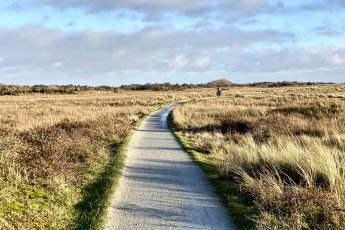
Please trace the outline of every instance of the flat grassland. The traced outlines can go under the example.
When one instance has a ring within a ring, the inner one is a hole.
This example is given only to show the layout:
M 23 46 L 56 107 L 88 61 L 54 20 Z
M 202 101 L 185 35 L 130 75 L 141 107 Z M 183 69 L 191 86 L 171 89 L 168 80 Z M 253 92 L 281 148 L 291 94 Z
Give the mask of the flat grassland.
M 238 191 L 239 196 L 251 199 L 256 211 L 253 215 L 246 217 L 253 220 L 256 229 L 343 229 L 345 225 L 345 85 L 324 85 L 322 86 L 304 86 L 273 88 L 230 88 L 224 92 L 225 97 L 203 100 L 193 100 L 173 110 L 172 119 L 175 127 L 193 150 L 197 152 L 195 156 L 205 163 L 216 168 L 216 176 Z
M 204 93 L 196 91 L 192 92 L 100 92 L 87 92 L 70 95 L 42 95 L 4 96 L 0 98 L 0 229 L 94 229 L 99 227 L 103 217 L 108 197 L 112 189 L 117 168 L 121 166 L 121 147 L 132 128 L 146 115 L 168 103 L 193 97 L 198 97 Z

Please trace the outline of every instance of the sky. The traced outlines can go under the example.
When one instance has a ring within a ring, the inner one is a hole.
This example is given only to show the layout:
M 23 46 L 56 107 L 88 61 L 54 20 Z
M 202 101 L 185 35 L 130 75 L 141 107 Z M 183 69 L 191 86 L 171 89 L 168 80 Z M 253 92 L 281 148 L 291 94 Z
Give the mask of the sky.
M 270 81 L 282 81 L 345 82 L 345 0 L 189 0 L 23 0 L 0 0 L 0 83 L 24 85 L 47 84 L 107 85 L 118 86 L 123 84 L 167 82 L 176 83 L 202 83 L 217 79 L 227 79 L 236 83 L 244 83 Z

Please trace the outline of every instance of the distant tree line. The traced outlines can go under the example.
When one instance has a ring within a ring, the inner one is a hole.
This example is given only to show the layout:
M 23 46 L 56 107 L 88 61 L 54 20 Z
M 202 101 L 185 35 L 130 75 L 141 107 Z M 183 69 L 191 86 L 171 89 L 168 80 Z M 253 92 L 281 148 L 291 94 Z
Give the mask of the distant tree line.
M 160 91 L 177 90 L 175 91 L 197 88 L 202 88 L 223 87 L 229 87 L 234 85 L 233 83 L 227 80 L 223 79 L 219 80 L 217 80 L 209 82 L 205 84 L 185 84 L 187 83 L 181 84 L 173 84 L 166 82 L 168 83 L 157 83 L 153 84 L 149 83 L 142 85 L 139 84 L 123 85 L 120 88 L 124 90 L 145 90 Z
M 120 86 L 120 89 L 125 90 L 141 90 L 160 91 L 170 91 L 170 90 L 174 91 L 190 89 L 197 88 L 201 88 L 205 87 L 205 84 L 178 84 L 164 83 L 160 84 L 156 83 L 154 84 L 148 83 L 143 85 L 137 84 L 124 85 Z
M 265 82 L 245 84 L 236 84 L 224 79 L 213 81 L 204 84 L 182 84 L 160 83 L 135 84 L 123 85 L 119 87 L 105 86 L 96 86 L 64 85 L 40 85 L 28 86 L 6 85 L 0 84 L 0 95 L 12 95 L 35 94 L 74 94 L 79 92 L 88 91 L 112 91 L 117 92 L 126 90 L 151 91 L 175 91 L 192 89 L 201 88 L 208 88 L 223 87 L 223 88 L 235 86 L 238 87 L 283 87 L 287 86 L 310 85 L 331 84 L 333 83 L 325 83 L 317 82 L 319 83 L 307 82 L 289 82 L 285 81 L 281 82 Z
M 33 94 L 38 94 L 36 93 L 43 94 L 73 94 L 84 91 L 109 91 L 117 89 L 116 87 L 104 86 L 93 87 L 89 86 L 69 85 L 60 85 L 62 86 L 54 85 L 40 85 L 28 86 L 6 85 L 0 85 L 0 95 L 12 95 Z
M 237 86 L 262 87 L 279 87 L 294 86 L 298 86 L 315 85 L 320 85 L 331 84 L 335 84 L 331 82 L 306 82 L 288 81 L 283 81 L 281 82 L 263 82 L 244 84 L 238 84 Z

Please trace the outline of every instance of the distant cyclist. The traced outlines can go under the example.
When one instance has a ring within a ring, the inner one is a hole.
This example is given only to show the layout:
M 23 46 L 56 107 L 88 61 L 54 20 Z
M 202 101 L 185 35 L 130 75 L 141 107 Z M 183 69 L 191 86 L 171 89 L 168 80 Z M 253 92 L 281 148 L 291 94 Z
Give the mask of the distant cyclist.
M 216 95 L 219 97 L 221 96 L 222 92 L 221 93 L 221 88 L 219 87 L 218 86 Z

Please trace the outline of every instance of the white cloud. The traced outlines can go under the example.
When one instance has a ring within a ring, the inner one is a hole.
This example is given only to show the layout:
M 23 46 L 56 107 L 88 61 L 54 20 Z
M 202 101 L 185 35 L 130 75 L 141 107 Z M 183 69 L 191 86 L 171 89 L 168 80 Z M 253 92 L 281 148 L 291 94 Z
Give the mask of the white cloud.
M 173 72 L 174 76 L 188 74 L 193 75 L 211 73 L 239 73 L 247 76 L 296 71 L 318 71 L 326 69 L 339 69 L 345 65 L 345 55 L 343 46 L 333 44 L 332 37 L 339 40 L 344 32 L 340 21 L 338 27 L 332 27 L 332 23 L 317 27 L 317 23 L 311 23 L 308 38 L 312 44 L 302 46 L 299 40 L 304 36 L 295 25 L 280 27 L 289 31 L 276 30 L 281 22 L 265 24 L 266 20 L 276 20 L 274 13 L 280 12 L 287 13 L 281 19 L 288 24 L 295 15 L 295 10 L 321 11 L 325 4 L 322 0 L 308 8 L 305 0 L 297 3 L 282 3 L 278 0 L 275 4 L 267 0 L 200 0 L 196 1 L 174 0 L 117 0 L 28 0 L 26 1 L 14 1 L 16 6 L 32 7 L 31 10 L 48 9 L 53 12 L 42 26 L 25 26 L 5 29 L 0 27 L 0 82 L 5 78 L 19 76 L 33 76 L 37 74 L 36 79 L 45 82 L 45 78 L 56 78 L 62 82 L 73 82 L 84 78 L 87 82 L 95 82 L 99 79 L 121 78 L 121 74 L 136 79 L 135 74 L 146 76 L 167 76 Z M 123 27 L 131 23 L 131 16 L 135 17 L 135 22 L 141 25 L 125 34 L 115 31 L 119 25 L 108 25 L 97 30 L 82 26 L 83 30 L 76 30 L 82 23 L 87 24 L 86 17 L 104 19 L 109 15 L 111 21 L 126 16 Z M 53 24 L 56 15 L 70 15 L 73 29 L 59 25 L 67 31 L 56 29 Z M 342 6 L 341 0 L 331 0 L 333 5 Z M 260 14 L 272 14 L 265 18 L 256 17 Z M 47 4 L 51 7 L 41 7 Z M 301 27 L 305 26 L 301 20 Z M 79 17 L 74 17 L 73 12 Z
M 52 66 L 56 68 L 59 68 L 63 66 L 63 63 L 59 62 L 55 62 L 57 63 L 53 63 Z
M 177 57 L 176 55 L 174 62 L 174 66 L 176 66 L 178 68 L 182 68 L 187 66 L 189 62 L 188 58 L 186 58 L 186 57 L 182 55 L 178 55 Z
M 144 30 L 138 33 L 127 35 L 109 31 L 95 30 L 71 33 L 34 27 L 9 30 L 0 30 L 0 39 L 5 46 L 0 46 L 0 52 L 4 58 L 1 64 L 0 81 L 10 75 L 14 79 L 23 79 L 32 76 L 36 81 L 49 82 L 74 83 L 79 81 L 92 82 L 102 81 L 103 85 L 112 77 L 116 78 L 115 82 L 120 82 L 121 76 L 130 76 L 135 80 L 133 72 L 145 77 L 152 73 L 158 73 L 151 76 L 161 75 L 161 79 L 173 72 L 174 76 L 185 75 L 189 72 L 197 73 L 204 75 L 211 71 L 215 73 L 237 73 L 248 74 L 269 73 L 304 70 L 315 71 L 336 68 L 344 64 L 344 46 L 331 46 L 304 48 L 287 48 L 279 50 L 269 49 L 257 49 L 247 53 L 246 49 L 254 44 L 267 42 L 280 44 L 289 41 L 290 35 L 273 31 L 242 31 L 237 29 L 215 30 L 209 33 L 213 35 L 206 40 L 205 35 L 191 32 L 156 30 Z M 154 77 L 145 81 L 153 81 Z
M 330 55 L 330 62 L 335 65 L 341 66 L 345 66 L 345 48 L 344 46 L 340 46 L 335 52 Z
M 292 35 L 275 31 L 243 31 L 233 28 L 206 31 L 213 36 L 208 38 L 202 33 L 196 33 L 192 32 L 159 30 L 154 28 L 145 30 L 129 35 L 110 31 L 92 30 L 72 33 L 63 31 L 36 27 L 28 27 L 9 30 L 0 29 L 0 39 L 4 45 L 0 45 L 0 52 L 4 59 L 2 66 L 10 66 L 23 65 L 33 68 L 43 68 L 48 69 L 56 66 L 65 71 L 75 71 L 103 73 L 116 70 L 169 71 L 173 67 L 168 63 L 173 59 L 176 67 L 193 70 L 197 67 L 206 66 L 211 58 L 220 63 L 224 62 L 222 55 L 233 55 L 230 51 L 241 49 L 256 43 L 283 43 L 290 40 Z M 228 53 L 222 54 L 216 50 L 228 47 Z
M 210 57 L 200 57 L 196 58 L 196 59 L 194 63 L 196 67 L 207 67 L 210 63 Z
M 90 13 L 97 13 L 113 11 L 120 11 L 125 10 L 130 11 L 144 15 L 147 20 L 154 20 L 158 18 L 165 17 L 167 13 L 175 13 L 192 17 L 200 17 L 208 15 L 219 15 L 228 12 L 236 12 L 237 16 L 258 10 L 264 8 L 271 8 L 267 0 L 202 0 L 193 1 L 177 0 L 115 0 L 67 0 L 33 0 L 21 2 L 16 2 L 13 0 L 13 6 L 16 7 L 40 6 L 45 5 L 51 6 L 60 9 L 65 9 L 76 8 L 83 9 Z
M 222 7 L 225 7 L 229 9 L 239 9 L 245 11 L 251 11 L 256 10 L 263 7 L 268 7 L 268 1 L 266 0 L 246 0 L 238 1 L 234 0 L 236 1 L 221 1 L 222 3 L 221 2 Z

